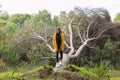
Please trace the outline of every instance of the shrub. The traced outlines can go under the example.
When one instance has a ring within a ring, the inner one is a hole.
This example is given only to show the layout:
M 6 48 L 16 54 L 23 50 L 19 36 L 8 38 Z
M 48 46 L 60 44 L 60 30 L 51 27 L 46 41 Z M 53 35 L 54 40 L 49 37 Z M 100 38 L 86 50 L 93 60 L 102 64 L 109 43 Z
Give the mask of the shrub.
M 6 64 L 2 61 L 4 60 L 0 59 L 0 72 L 4 70 L 6 66 Z

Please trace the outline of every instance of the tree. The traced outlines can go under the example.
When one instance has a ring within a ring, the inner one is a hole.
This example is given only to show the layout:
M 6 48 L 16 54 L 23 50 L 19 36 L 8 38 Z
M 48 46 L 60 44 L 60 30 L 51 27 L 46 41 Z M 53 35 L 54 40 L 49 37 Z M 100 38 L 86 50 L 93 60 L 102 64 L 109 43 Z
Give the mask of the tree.
M 0 19 L 7 21 L 9 17 L 9 15 L 6 11 L 4 14 L 3 12 L 0 16 Z
M 11 16 L 9 20 L 11 22 L 15 23 L 18 27 L 22 27 L 25 21 L 30 18 L 30 15 L 26 14 L 15 14 Z
M 18 47 L 19 54 L 20 56 L 20 60 L 31 62 L 36 60 L 37 62 L 34 63 L 42 62 L 38 60 L 42 59 L 40 57 L 46 54 L 47 55 L 51 55 L 47 53 L 49 52 L 47 47 L 46 47 L 42 41 L 35 37 L 34 33 L 31 31 L 31 27 L 32 28 L 38 32 L 36 33 L 42 34 L 40 35 L 45 36 L 43 37 L 47 39 L 49 38 L 50 40 L 50 34 L 51 36 L 54 30 L 53 31 L 53 27 L 48 27 L 52 25 L 52 24 L 51 20 L 52 21 L 50 13 L 46 10 L 42 10 L 44 11 L 39 11 L 39 13 L 32 15 L 30 15 L 30 19 L 28 19 L 24 22 L 24 26 L 19 29 L 15 35 L 14 38 L 15 42 L 13 43 L 18 46 L 15 47 Z M 43 51 L 44 48 L 47 51 Z
M 84 10 L 80 9 L 80 11 L 77 7 L 76 13 L 75 11 L 76 15 L 73 15 L 69 17 L 65 16 L 68 18 L 65 18 L 66 23 L 65 23 L 67 30 L 64 30 L 64 32 L 66 35 L 67 37 L 68 35 L 69 42 L 69 46 L 66 42 L 66 46 L 71 50 L 67 53 L 69 54 L 64 54 L 63 61 L 63 66 L 62 66 L 58 69 L 63 69 L 65 66 L 66 65 L 68 64 L 70 59 L 73 58 L 75 58 L 79 56 L 83 49 L 87 46 L 89 46 L 89 43 L 94 40 L 99 39 L 104 32 L 105 32 L 108 27 L 108 26 L 105 25 L 111 20 L 108 19 L 109 15 L 106 15 L 106 12 L 108 12 L 104 9 L 89 9 L 91 10 L 87 9 Z M 72 29 L 76 29 L 74 28 L 77 27 L 78 36 L 80 40 L 78 40 L 82 42 L 78 43 L 80 45 L 75 45 L 77 46 L 79 47 L 73 47 L 75 46 L 73 39 L 76 37 L 74 37 L 75 31 Z M 53 50 L 53 49 L 47 41 L 47 40 L 40 35 L 38 34 L 32 29 L 32 30 L 37 37 L 41 39 L 41 40 L 45 42 L 45 44 L 49 47 L 52 52 Z M 57 68 L 54 69 L 57 70 Z M 67 32 L 68 29 L 68 34 Z
M 4 27 L 6 25 L 6 21 L 2 20 L 0 20 L 0 27 Z
M 46 10 L 41 10 L 43 11 L 39 11 L 39 13 L 35 15 L 35 21 L 37 25 L 38 26 L 42 25 L 41 26 L 45 25 L 43 26 L 48 25 L 50 25 L 52 21 L 51 18 L 51 14 Z
M 62 23 L 62 27 L 63 25 L 64 27 L 67 22 L 67 13 L 64 11 L 63 10 L 60 14 L 60 22 Z
M 9 17 L 8 13 L 4 13 L 0 14 L 0 27 L 4 27 L 7 23 L 7 21 Z
M 99 8 L 87 9 L 75 8 L 76 9 L 67 14 L 66 12 L 62 12 L 60 16 L 61 16 L 60 19 L 63 24 L 61 25 L 64 25 L 63 29 L 62 29 L 66 37 L 66 39 L 65 44 L 68 51 L 65 52 L 67 52 L 63 57 L 63 66 L 60 66 L 60 68 L 55 68 L 55 70 L 63 69 L 68 63 L 69 63 L 70 59 L 78 57 L 82 52 L 86 46 L 91 48 L 91 45 L 93 45 L 95 40 L 99 39 L 107 29 L 111 27 L 107 26 L 107 24 L 111 21 L 110 18 L 110 17 L 106 9 Z M 31 22 L 32 23 L 23 30 L 27 30 L 26 36 L 32 41 L 34 42 L 34 41 L 30 39 L 34 39 L 32 38 L 39 40 L 45 44 L 53 53 L 54 51 L 51 45 L 51 37 L 53 32 L 55 28 L 54 27 L 49 25 L 47 26 L 48 30 L 43 30 L 39 31 L 35 24 L 36 24 L 34 18 Z M 23 41 L 23 38 L 22 38 L 18 40 L 22 44 L 26 37 L 25 36 Z M 29 31 L 31 32 L 28 32 Z
M 114 21 L 120 21 L 120 12 L 118 13 L 117 13 L 114 19 Z
M 57 26 L 55 27 L 60 27 L 61 25 L 60 21 L 59 20 L 58 16 L 54 16 L 53 20 L 52 21 L 53 25 Z

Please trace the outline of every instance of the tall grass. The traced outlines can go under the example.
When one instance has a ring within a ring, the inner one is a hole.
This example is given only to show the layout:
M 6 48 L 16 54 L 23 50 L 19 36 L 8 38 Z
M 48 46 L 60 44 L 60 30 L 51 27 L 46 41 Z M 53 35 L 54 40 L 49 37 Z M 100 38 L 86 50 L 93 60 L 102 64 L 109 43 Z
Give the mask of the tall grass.
M 74 65 L 71 65 L 72 67 L 76 69 L 79 73 L 86 74 L 88 74 L 92 76 L 96 77 L 97 80 L 109 80 L 109 73 L 108 75 L 109 68 L 109 64 L 106 64 L 101 61 L 100 64 L 93 68 L 90 68 L 78 67 Z

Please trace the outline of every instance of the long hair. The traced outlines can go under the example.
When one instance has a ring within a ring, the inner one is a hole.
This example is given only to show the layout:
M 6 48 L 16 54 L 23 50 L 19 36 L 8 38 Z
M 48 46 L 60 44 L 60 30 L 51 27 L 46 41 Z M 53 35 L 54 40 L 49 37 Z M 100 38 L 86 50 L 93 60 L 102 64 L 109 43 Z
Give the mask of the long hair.
M 57 32 L 62 33 L 61 29 L 59 27 L 58 29 L 57 27 L 56 32 L 59 31 Z

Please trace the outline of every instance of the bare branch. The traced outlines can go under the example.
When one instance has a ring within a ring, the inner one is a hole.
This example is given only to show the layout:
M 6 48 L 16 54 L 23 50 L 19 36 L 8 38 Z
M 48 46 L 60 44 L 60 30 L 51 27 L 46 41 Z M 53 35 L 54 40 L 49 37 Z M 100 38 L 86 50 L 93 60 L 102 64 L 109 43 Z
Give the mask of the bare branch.
M 69 58 L 74 58 L 78 57 L 78 54 L 79 56 L 85 46 L 87 45 L 87 42 L 84 42 L 78 49 L 75 54 L 71 55 L 72 54 L 68 54 L 69 56 Z
M 49 49 L 53 52 L 54 52 L 54 49 L 48 44 L 47 40 L 46 40 L 41 36 L 34 31 L 35 30 L 31 28 L 32 32 L 39 38 L 43 41 L 44 41 L 44 42 Z
M 92 24 L 95 20 L 93 21 L 88 25 L 87 30 L 86 37 L 89 38 L 89 30 Z
M 84 41 L 87 40 L 86 33 L 87 32 L 83 30 L 83 37 Z
M 68 27 L 69 27 L 70 38 L 70 42 L 71 52 L 70 50 L 69 54 L 73 54 L 74 52 L 73 39 L 73 34 L 72 27 L 72 23 L 74 19 L 74 17 L 70 22 Z
M 87 47 L 93 49 L 98 49 L 96 47 L 92 47 L 88 45 L 86 45 Z
M 89 38 L 89 32 L 91 25 L 95 22 L 98 17 L 98 15 L 93 21 L 92 20 L 88 26 L 86 32 L 87 30 L 86 34 L 86 38 Z
M 80 28 L 79 28 L 82 22 L 83 18 L 83 16 L 78 25 L 78 34 L 80 39 L 82 43 L 84 42 L 80 33 Z
M 47 43 L 48 44 L 46 44 L 49 49 L 53 52 L 55 52 L 53 48 Z
M 102 31 L 101 32 L 96 38 L 98 39 L 104 32 L 113 27 L 109 27 L 111 28 L 107 28 Z
M 85 46 L 87 46 L 87 43 L 95 39 L 96 38 L 89 38 L 91 39 L 87 39 L 77 50 L 75 54 L 72 54 L 74 55 L 69 54 L 69 58 L 73 58 L 78 57 L 78 54 L 79 56 Z
M 67 43 L 66 41 L 64 42 L 67 47 L 67 48 L 71 48 L 70 47 Z
M 66 36 L 70 37 L 71 36 L 67 34 L 64 29 L 62 29 L 65 35 Z M 69 47 L 70 49 L 70 47 L 65 40 L 64 42 L 68 49 Z
M 81 33 L 80 35 L 80 30 L 78 28 L 78 34 L 81 41 L 83 44 L 84 40 L 82 38 Z
M 67 34 L 64 29 L 62 29 L 65 35 L 66 36 L 70 37 L 71 36 Z
M 104 32 L 111 28 L 113 28 L 113 25 L 112 27 L 106 28 L 97 35 L 99 36 L 94 37 L 94 41 L 96 39 L 99 39 Z

